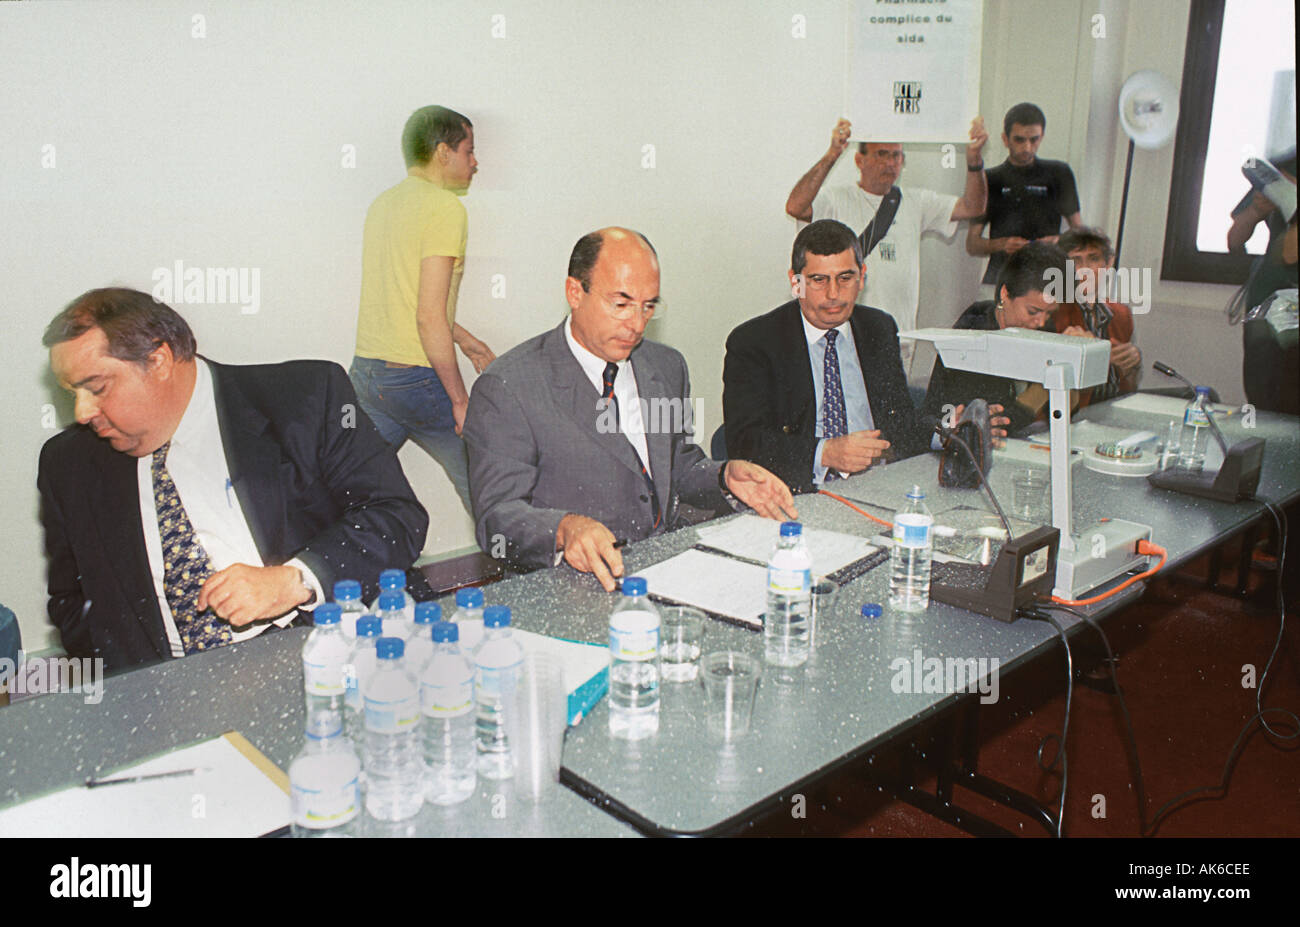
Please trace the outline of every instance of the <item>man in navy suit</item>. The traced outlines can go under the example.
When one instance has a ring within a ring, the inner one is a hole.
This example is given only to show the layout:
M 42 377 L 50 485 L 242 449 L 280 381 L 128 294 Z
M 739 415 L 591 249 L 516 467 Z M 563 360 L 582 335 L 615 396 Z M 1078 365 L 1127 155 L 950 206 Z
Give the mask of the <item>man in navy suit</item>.
M 863 471 L 886 460 L 911 456 L 928 449 L 930 429 L 918 417 L 910 398 L 902 365 L 896 324 L 886 312 L 855 303 L 864 283 L 865 268 L 856 233 L 836 220 L 816 220 L 801 230 L 794 241 L 789 278 L 797 298 L 734 329 L 726 343 L 723 402 L 728 456 L 751 460 L 776 474 L 796 491 L 813 491 L 826 482 Z
M 192 330 L 175 311 L 137 290 L 105 289 L 84 293 L 55 318 L 44 335 L 55 377 L 75 396 L 76 424 L 48 441 L 42 449 L 38 477 L 48 560 L 49 615 L 70 655 L 103 658 L 108 673 L 221 646 L 292 622 L 299 610 L 324 599 L 336 579 L 355 578 L 372 589 L 381 568 L 408 568 L 422 548 L 428 522 L 392 451 L 361 411 L 343 368 L 324 361 L 295 361 L 277 365 L 227 366 L 198 357 Z

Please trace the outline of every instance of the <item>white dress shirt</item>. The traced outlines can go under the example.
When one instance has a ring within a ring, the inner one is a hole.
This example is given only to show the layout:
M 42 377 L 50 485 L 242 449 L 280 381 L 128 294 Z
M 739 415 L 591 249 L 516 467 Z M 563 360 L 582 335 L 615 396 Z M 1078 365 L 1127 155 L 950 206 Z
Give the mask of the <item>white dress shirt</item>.
M 211 371 L 205 361 L 198 358 L 194 391 L 170 443 L 165 464 L 194 530 L 195 537 L 208 555 L 214 573 L 238 563 L 259 567 L 265 566 L 256 546 L 231 481 L 218 422 Z M 158 602 L 174 658 L 185 654 L 164 590 L 164 563 L 155 503 L 151 454 L 139 458 L 137 469 L 141 518 L 147 554 Z M 301 570 L 318 603 L 325 599 L 319 582 L 307 566 L 296 558 L 285 562 Z M 271 623 L 265 621 L 231 629 L 233 642 L 244 640 L 260 634 Z M 295 617 L 297 608 L 273 620 L 279 627 L 287 626 Z
M 614 395 L 617 400 L 619 429 L 628 439 L 648 473 L 653 476 L 650 464 L 641 405 L 634 369 L 630 358 L 617 363 L 618 371 L 614 383 Z M 570 350 L 599 394 L 603 394 L 604 386 L 603 378 L 606 362 L 578 343 L 571 332 L 571 317 L 566 321 L 564 332 Z M 598 410 L 593 406 L 593 418 Z
M 847 433 L 874 429 L 875 425 L 865 385 L 865 380 L 850 323 L 847 319 L 834 329 L 838 334 L 836 347 L 841 383 L 841 391 L 845 402 Z M 822 462 L 823 449 L 827 439 L 824 435 L 823 401 L 827 331 L 815 327 L 801 314 L 807 345 L 814 387 L 816 421 L 815 434 L 818 438 L 813 460 L 814 484 L 819 485 L 825 482 L 828 469 Z M 840 475 L 846 478 L 849 474 L 841 471 Z

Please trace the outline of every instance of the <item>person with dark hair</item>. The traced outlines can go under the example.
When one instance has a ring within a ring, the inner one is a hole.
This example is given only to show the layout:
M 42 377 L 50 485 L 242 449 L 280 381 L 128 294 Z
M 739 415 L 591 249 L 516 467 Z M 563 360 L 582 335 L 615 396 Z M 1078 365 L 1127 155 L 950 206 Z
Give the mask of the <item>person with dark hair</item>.
M 532 338 L 503 355 L 474 383 L 465 429 L 477 539 L 483 549 L 523 570 L 559 564 L 561 558 L 578 571 L 593 573 L 607 591 L 624 570 L 618 542 L 640 540 L 678 527 L 679 499 L 697 508 L 729 513 L 731 497 L 770 518 L 797 517 L 788 488 L 764 468 L 736 459 L 722 465 L 709 460 L 694 441 L 693 412 L 686 362 L 677 351 L 643 338 L 647 322 L 661 308 L 659 264 L 647 238 L 625 228 L 607 228 L 581 238 L 573 250 L 564 294 L 572 313 L 554 330 Z
M 1057 305 L 1051 291 L 1065 279 L 1067 257 L 1056 244 L 1033 242 L 1013 253 L 1003 267 L 997 289 L 998 299 L 977 302 L 968 307 L 954 324 L 953 328 L 994 331 L 1006 328 L 1043 329 Z M 1013 435 L 1033 423 L 1039 407 L 1021 400 L 1035 386 L 992 375 L 947 369 L 941 359 L 935 358 L 922 414 L 931 418 L 940 418 L 978 397 L 1001 406 L 1009 420 L 1009 432 Z
M 1037 158 L 1037 151 L 1044 137 L 1046 119 L 1041 109 L 1032 103 L 1020 103 L 1010 108 L 1005 115 L 1002 141 L 1009 151 L 1005 163 L 987 170 L 988 197 L 986 210 L 968 228 L 966 247 L 969 255 L 990 257 L 983 279 L 986 284 L 994 283 L 1007 257 L 1032 241 L 1056 242 L 1063 218 L 1071 229 L 1082 225 L 1077 189 L 1073 172 L 1066 162 Z M 989 238 L 982 237 L 986 224 L 989 228 Z
M 1108 340 L 1112 343 L 1108 381 L 1088 390 L 1080 399 L 1081 405 L 1102 401 L 1135 391 L 1141 376 L 1141 352 L 1132 341 L 1134 330 L 1133 313 L 1127 305 L 1106 300 L 1107 271 L 1113 269 L 1114 253 L 1109 238 L 1098 229 L 1080 227 L 1063 232 L 1057 243 L 1072 264 L 1075 276 L 1075 301 L 1059 304 L 1052 318 L 1053 329 L 1061 334 L 1084 335 Z
M 861 176 L 857 184 L 822 188 L 828 174 L 850 142 L 851 124 L 842 118 L 833 130 L 830 148 L 798 182 L 787 199 L 786 213 L 797 220 L 830 219 L 843 221 L 861 238 L 866 267 L 864 301 L 890 314 L 901 331 L 916 328 L 920 283 L 920 240 L 923 233 L 932 232 L 951 238 L 959 220 L 974 218 L 985 211 L 986 191 L 982 154 L 987 137 L 981 117 L 973 119 L 965 155 L 967 172 L 962 198 L 898 184 L 905 161 L 901 143 L 862 142 L 853 158 Z M 904 370 L 909 370 L 913 346 L 909 343 L 902 347 Z
M 362 405 L 388 443 L 398 450 L 409 437 L 441 465 L 468 511 L 470 505 L 465 450 L 460 435 L 469 398 L 456 358 L 457 345 L 480 373 L 495 357 L 491 350 L 455 320 L 467 238 L 467 213 L 459 198 L 466 193 L 477 170 L 472 123 L 462 115 L 442 106 L 425 106 L 411 115 L 402 133 L 402 149 L 408 177 L 379 196 L 369 208 L 364 227 L 362 281 L 355 356 L 350 372 Z
M 74 395 L 76 424 L 47 441 L 41 451 L 38 477 L 48 563 L 49 614 L 69 655 L 103 659 L 106 671 L 114 672 L 225 645 L 292 622 L 300 609 L 321 601 L 339 578 L 357 579 L 373 593 L 380 569 L 409 567 L 423 547 L 428 521 L 391 449 L 355 404 L 355 395 L 342 368 L 324 361 L 294 361 L 275 365 L 227 366 L 200 357 L 190 327 L 174 310 L 138 290 L 92 289 L 75 300 L 50 323 L 43 338 L 57 382 Z
M 793 245 L 789 275 L 795 299 L 736 327 L 727 339 L 723 378 L 723 408 L 728 455 L 750 459 L 773 472 L 798 492 L 814 491 L 822 483 L 865 470 L 887 460 L 904 458 L 926 450 L 930 431 L 918 418 L 908 392 L 895 321 L 884 311 L 857 303 L 865 272 L 858 235 L 844 223 L 826 219 L 812 222 L 798 233 Z
M 1265 223 L 1269 236 L 1266 251 L 1253 262 L 1244 297 L 1246 311 L 1256 308 L 1277 290 L 1295 288 L 1299 277 L 1296 250 L 1296 215 L 1287 216 L 1259 190 L 1251 188 L 1231 212 L 1232 223 L 1226 236 L 1229 253 L 1245 253 L 1247 243 L 1260 223 Z M 1283 343 L 1269 321 L 1261 318 L 1243 321 L 1243 385 L 1248 401 L 1259 409 L 1293 415 L 1300 414 L 1300 365 L 1296 361 L 1297 352 L 1294 340 L 1289 338 Z M 1296 152 L 1293 148 L 1273 161 L 1276 169 L 1294 185 L 1296 177 Z

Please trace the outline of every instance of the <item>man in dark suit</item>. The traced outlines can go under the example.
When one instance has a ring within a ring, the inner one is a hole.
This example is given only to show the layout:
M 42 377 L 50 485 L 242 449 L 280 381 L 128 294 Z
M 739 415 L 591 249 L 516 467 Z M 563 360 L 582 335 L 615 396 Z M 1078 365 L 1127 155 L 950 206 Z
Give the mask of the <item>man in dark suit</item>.
M 701 508 L 729 512 L 728 494 L 771 518 L 797 517 L 788 488 L 765 469 L 739 459 L 722 465 L 709 460 L 694 441 L 689 383 L 685 361 L 676 350 L 643 339 L 646 324 L 659 306 L 659 268 L 655 252 L 643 235 L 612 227 L 585 235 L 573 248 L 564 290 L 572 313 L 558 328 L 528 340 L 496 360 L 474 384 L 463 434 L 469 453 L 471 497 L 480 547 L 525 569 L 556 565 L 561 557 L 577 570 L 593 573 L 608 591 L 624 570 L 617 542 L 643 539 L 676 527 L 679 499 Z
M 789 278 L 798 298 L 735 328 L 726 342 L 723 402 L 728 455 L 750 459 L 772 471 L 798 492 L 813 491 L 825 481 L 860 472 L 884 460 L 905 458 L 927 449 L 930 429 L 920 422 L 910 398 L 901 360 L 897 327 L 888 313 L 856 303 L 865 275 L 858 235 L 837 220 L 818 220 L 803 228 L 795 239 Z
M 106 672 L 114 672 L 223 645 L 293 621 L 299 608 L 322 600 L 336 579 L 353 578 L 372 588 L 381 568 L 409 566 L 422 548 L 428 522 L 392 451 L 361 411 L 343 368 L 321 361 L 296 361 L 277 365 L 225 366 L 197 356 L 194 335 L 178 313 L 137 290 L 106 289 L 83 294 L 54 319 L 44 336 L 56 377 L 75 397 L 76 424 L 48 441 L 42 449 L 38 477 L 48 560 L 49 615 L 70 655 L 103 658 Z

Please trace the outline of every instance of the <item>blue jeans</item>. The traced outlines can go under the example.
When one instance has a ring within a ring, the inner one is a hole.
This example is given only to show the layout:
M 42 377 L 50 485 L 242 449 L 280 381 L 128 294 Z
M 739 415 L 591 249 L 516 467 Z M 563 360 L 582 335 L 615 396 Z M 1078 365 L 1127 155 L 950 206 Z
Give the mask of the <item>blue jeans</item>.
M 349 373 L 362 408 L 373 421 L 383 437 L 396 451 L 409 438 L 430 455 L 443 468 L 467 511 L 471 511 L 468 482 L 468 468 L 465 444 L 456 433 L 452 404 L 436 373 L 429 367 L 389 368 L 383 360 L 354 357 Z

